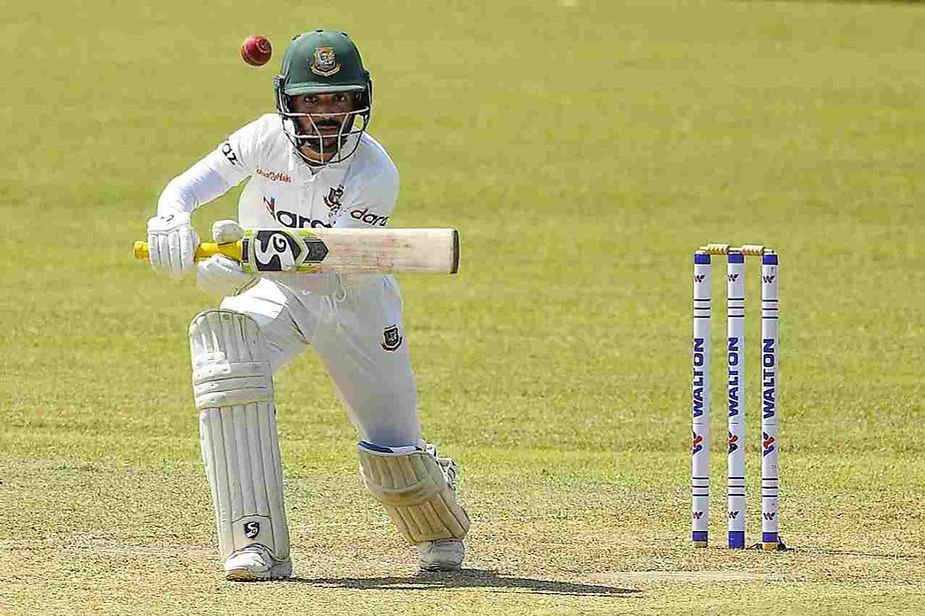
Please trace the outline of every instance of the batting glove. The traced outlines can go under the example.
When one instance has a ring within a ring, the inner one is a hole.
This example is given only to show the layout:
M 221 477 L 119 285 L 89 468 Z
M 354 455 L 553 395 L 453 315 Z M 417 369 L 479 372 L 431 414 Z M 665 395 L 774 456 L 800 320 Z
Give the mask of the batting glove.
M 180 213 L 161 215 L 149 219 L 147 226 L 149 254 L 149 261 L 153 269 L 158 272 L 163 272 L 173 277 L 179 278 L 187 274 L 192 270 L 195 252 L 199 244 L 199 236 L 190 224 L 190 213 Z
M 214 255 L 208 259 L 201 261 L 197 264 L 197 287 L 202 291 L 210 295 L 223 297 L 236 294 L 256 281 L 256 276 L 244 272 L 240 263 L 224 255 Z M 214 223 L 212 229 L 213 240 L 220 244 L 233 243 L 243 238 L 244 232 L 237 222 L 230 220 L 222 220 Z

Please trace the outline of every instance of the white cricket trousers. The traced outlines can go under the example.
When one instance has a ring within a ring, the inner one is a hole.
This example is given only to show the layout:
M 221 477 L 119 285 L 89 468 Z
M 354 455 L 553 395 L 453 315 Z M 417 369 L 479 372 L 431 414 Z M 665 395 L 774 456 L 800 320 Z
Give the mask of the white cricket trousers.
M 408 346 L 401 320 L 402 302 L 400 290 L 392 275 L 367 277 L 361 284 L 344 285 L 337 276 L 327 276 L 332 293 L 315 293 L 294 288 L 264 277 L 254 286 L 239 295 L 225 298 L 220 308 L 247 314 L 256 321 L 268 344 L 273 373 L 309 346 L 318 354 L 334 383 L 335 388 L 362 440 L 390 447 L 415 445 L 419 442 L 421 429 L 416 407 L 417 395 Z M 300 402 L 284 401 L 280 406 L 284 409 L 300 404 L 310 412 L 312 400 Z

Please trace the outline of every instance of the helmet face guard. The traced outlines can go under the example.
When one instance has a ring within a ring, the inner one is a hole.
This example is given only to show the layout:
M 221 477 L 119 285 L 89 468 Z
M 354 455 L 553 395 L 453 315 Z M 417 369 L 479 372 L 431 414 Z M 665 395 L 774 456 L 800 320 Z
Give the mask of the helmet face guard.
M 370 121 L 372 102 L 372 82 L 362 63 L 358 49 L 344 32 L 317 30 L 296 36 L 285 52 L 280 73 L 274 80 L 277 111 L 281 118 L 283 131 L 301 157 L 312 166 L 321 166 L 344 161 L 356 152 L 362 135 L 366 130 Z M 339 113 L 301 113 L 293 110 L 292 98 L 305 95 L 335 93 L 353 93 L 356 103 L 351 111 Z M 316 154 L 317 158 L 303 150 Z M 336 133 L 329 129 L 337 127 Z
M 283 131 L 300 156 L 312 165 L 323 165 L 342 162 L 355 153 L 359 145 L 361 136 L 366 130 L 370 121 L 371 107 L 365 103 L 368 98 L 365 93 L 357 97 L 356 109 L 342 113 L 301 113 L 292 110 L 290 96 L 286 95 L 281 87 L 277 87 L 276 98 L 277 111 L 282 120 Z M 307 157 L 302 148 L 306 148 L 318 155 L 317 159 Z M 338 128 L 336 133 L 321 130 L 329 126 Z

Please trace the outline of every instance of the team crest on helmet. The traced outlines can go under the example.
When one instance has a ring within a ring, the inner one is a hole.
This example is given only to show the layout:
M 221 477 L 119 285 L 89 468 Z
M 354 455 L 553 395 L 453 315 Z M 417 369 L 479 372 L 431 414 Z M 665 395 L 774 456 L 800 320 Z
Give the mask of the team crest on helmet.
M 334 48 L 329 46 L 325 46 L 316 48 L 313 54 L 310 67 L 311 71 L 317 75 L 326 77 L 336 74 L 341 68 L 341 64 L 337 62 Z
M 398 325 L 393 325 L 385 328 L 383 333 L 384 339 L 380 346 L 387 351 L 395 351 L 401 346 L 403 339 L 399 332 Z

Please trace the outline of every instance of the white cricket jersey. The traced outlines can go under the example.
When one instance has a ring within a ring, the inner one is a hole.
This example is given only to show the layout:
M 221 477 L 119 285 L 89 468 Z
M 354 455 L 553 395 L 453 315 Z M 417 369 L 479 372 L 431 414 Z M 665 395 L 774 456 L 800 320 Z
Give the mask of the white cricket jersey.
M 238 221 L 245 228 L 289 227 L 294 228 L 333 227 L 372 228 L 385 227 L 395 207 L 399 188 L 399 175 L 396 167 L 383 147 L 368 134 L 363 133 L 355 153 L 344 161 L 327 165 L 314 170 L 296 153 L 292 144 L 283 132 L 281 118 L 276 114 L 266 114 L 231 134 L 227 140 L 180 178 L 180 186 L 168 187 L 159 204 L 159 213 L 180 209 L 190 211 L 205 202 L 215 198 L 246 178 L 250 178 L 239 199 Z M 272 278 L 289 286 L 317 292 L 331 292 L 332 274 L 268 275 Z M 341 275 L 338 282 L 351 286 L 375 279 L 382 279 L 380 275 Z
M 222 301 L 221 308 L 245 314 L 254 319 L 266 339 L 271 367 L 274 372 L 310 345 L 319 355 L 363 440 L 391 447 L 415 445 L 421 437 L 416 405 L 417 394 L 406 334 L 401 320 L 402 302 L 399 286 L 391 275 L 367 274 L 264 274 L 255 285 Z M 158 202 L 159 215 L 192 210 L 222 195 L 245 178 L 250 178 L 239 199 L 239 222 L 245 227 L 385 227 L 395 206 L 399 185 L 397 169 L 383 148 L 371 137 L 363 133 L 355 153 L 343 162 L 325 166 L 314 172 L 297 154 L 283 132 L 279 116 L 272 114 L 263 116 L 232 134 L 227 141 L 168 184 Z

